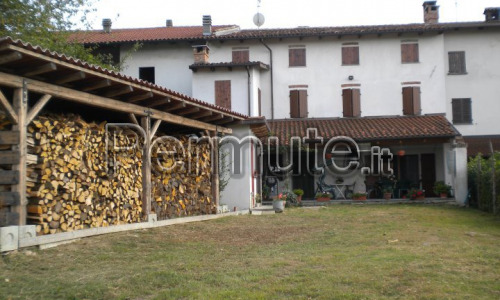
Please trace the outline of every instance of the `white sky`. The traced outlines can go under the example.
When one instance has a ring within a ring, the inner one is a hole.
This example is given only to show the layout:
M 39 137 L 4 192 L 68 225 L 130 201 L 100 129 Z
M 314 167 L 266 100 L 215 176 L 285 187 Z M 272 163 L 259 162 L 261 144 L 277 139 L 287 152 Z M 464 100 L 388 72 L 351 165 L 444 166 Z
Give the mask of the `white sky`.
M 266 21 L 262 28 L 275 28 L 305 26 L 333 26 L 419 23 L 423 22 L 423 0 L 271 0 L 262 0 L 259 11 L 265 16 Z M 254 15 L 257 11 L 258 0 L 100 0 L 95 4 L 96 12 L 89 16 L 95 29 L 101 28 L 101 22 L 103 18 L 111 18 L 113 22 L 113 28 L 125 28 L 156 27 L 165 26 L 166 19 L 172 19 L 174 26 L 201 25 L 202 21 L 202 15 L 211 15 L 213 24 L 218 25 L 236 24 L 243 28 L 256 28 L 252 20 Z M 471 21 L 484 21 L 483 11 L 487 7 L 500 7 L 500 0 L 437 0 L 440 7 L 440 22 Z

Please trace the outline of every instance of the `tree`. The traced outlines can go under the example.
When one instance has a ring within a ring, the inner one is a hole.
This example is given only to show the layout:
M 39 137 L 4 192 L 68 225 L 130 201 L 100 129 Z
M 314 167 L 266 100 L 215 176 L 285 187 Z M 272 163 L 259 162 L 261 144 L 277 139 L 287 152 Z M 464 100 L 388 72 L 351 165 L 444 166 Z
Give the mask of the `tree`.
M 7 36 L 37 45 L 50 50 L 110 69 L 117 69 L 111 65 L 105 63 L 107 57 L 100 55 L 92 55 L 92 48 L 87 48 L 80 44 L 76 43 L 68 43 L 68 35 L 77 24 L 75 22 L 87 29 L 90 27 L 86 17 L 88 13 L 94 10 L 92 7 L 95 1 L 100 0 L 0 0 L 0 37 Z

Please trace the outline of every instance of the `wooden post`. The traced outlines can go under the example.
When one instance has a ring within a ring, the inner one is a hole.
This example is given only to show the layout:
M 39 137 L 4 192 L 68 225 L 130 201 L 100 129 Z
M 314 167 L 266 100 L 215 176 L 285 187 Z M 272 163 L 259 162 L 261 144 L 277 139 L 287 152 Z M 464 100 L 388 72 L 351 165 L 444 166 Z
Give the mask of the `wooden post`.
M 214 201 L 217 208 L 219 207 L 220 203 L 219 180 L 219 140 L 217 135 L 217 131 L 214 131 L 210 141 L 212 149 L 212 187 L 213 201 Z
M 143 151 L 142 179 L 142 188 L 143 186 L 142 195 L 142 200 L 143 216 L 146 221 L 151 211 L 151 192 L 152 188 L 151 183 L 151 152 L 150 148 L 151 142 L 151 120 L 150 116 L 146 116 L 141 118 L 141 125 L 145 132 Z
M 27 90 L 25 84 L 24 84 L 23 88 L 19 88 L 14 91 L 13 106 L 14 109 L 17 113 L 18 121 L 17 125 L 13 125 L 12 131 L 19 131 L 19 144 L 13 146 L 13 150 L 19 152 L 19 163 L 12 166 L 13 171 L 17 171 L 19 176 L 18 183 L 12 186 L 12 191 L 19 193 L 19 204 L 15 207 L 15 211 L 18 215 L 19 220 L 18 225 L 26 225 L 27 213 L 26 183 L 26 168 L 27 146 Z
M 481 208 L 481 204 L 480 200 L 481 194 L 480 190 L 481 188 L 481 169 L 482 157 L 478 157 L 480 158 L 477 161 L 477 174 L 476 187 L 477 201 L 477 205 L 480 210 Z

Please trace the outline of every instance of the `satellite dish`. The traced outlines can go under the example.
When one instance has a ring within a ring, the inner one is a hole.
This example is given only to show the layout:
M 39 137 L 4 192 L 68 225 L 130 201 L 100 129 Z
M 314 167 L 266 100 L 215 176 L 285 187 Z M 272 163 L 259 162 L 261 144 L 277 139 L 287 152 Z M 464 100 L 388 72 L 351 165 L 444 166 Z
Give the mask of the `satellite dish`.
M 253 18 L 253 21 L 256 26 L 259 27 L 263 25 L 265 21 L 264 15 L 260 13 L 256 13 Z

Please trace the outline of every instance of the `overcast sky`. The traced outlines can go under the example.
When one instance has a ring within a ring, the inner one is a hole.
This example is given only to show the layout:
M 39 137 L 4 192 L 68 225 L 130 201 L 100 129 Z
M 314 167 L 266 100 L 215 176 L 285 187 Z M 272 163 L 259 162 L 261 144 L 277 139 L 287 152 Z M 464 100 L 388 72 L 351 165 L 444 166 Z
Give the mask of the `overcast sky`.
M 259 11 L 265 16 L 265 23 L 261 28 L 272 28 L 306 26 L 330 26 L 419 23 L 423 21 L 423 0 L 262 0 Z M 94 29 L 100 29 L 102 18 L 111 18 L 113 22 L 113 28 L 129 28 L 165 26 L 166 19 L 172 19 L 174 26 L 201 25 L 203 15 L 207 14 L 212 16 L 213 24 L 218 25 L 236 24 L 243 28 L 256 28 L 252 20 L 254 15 L 257 11 L 258 0 L 109 0 L 99 0 L 95 6 L 96 12 L 90 16 Z M 440 7 L 440 22 L 469 21 L 484 21 L 483 11 L 487 7 L 500 7 L 500 0 L 437 0 Z

